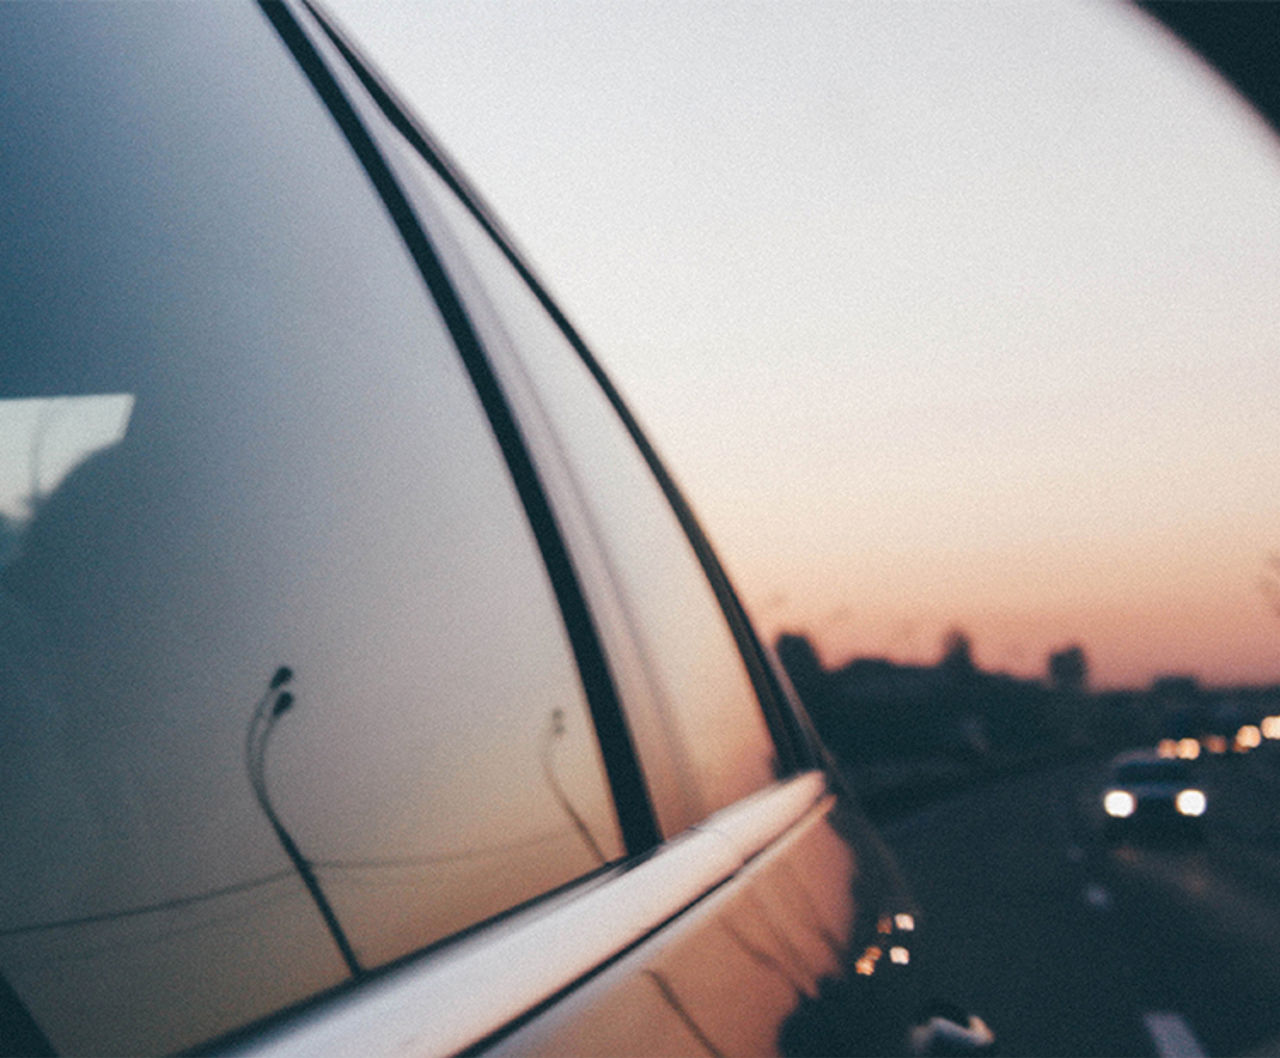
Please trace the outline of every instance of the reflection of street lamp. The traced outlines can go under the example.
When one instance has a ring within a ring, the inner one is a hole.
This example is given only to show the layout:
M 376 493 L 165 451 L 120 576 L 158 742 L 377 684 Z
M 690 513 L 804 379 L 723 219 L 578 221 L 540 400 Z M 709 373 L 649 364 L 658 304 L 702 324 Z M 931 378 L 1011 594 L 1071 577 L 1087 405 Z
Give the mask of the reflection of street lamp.
M 294 705 L 295 697 L 290 691 L 282 691 L 273 698 L 273 694 L 292 679 L 293 671 L 283 665 L 274 674 L 266 690 L 255 706 L 246 736 L 245 753 L 248 776 L 257 800 L 273 829 L 282 847 L 300 876 L 352 975 L 359 975 L 361 970 L 355 954 L 320 886 L 311 865 L 293 840 L 271 805 L 265 777 L 265 764 L 268 739 L 278 719 Z
M 542 746 L 541 759 L 544 774 L 555 798 L 593 854 L 602 865 L 607 862 L 607 858 L 591 834 L 586 824 L 573 807 L 554 773 L 553 754 L 556 742 L 566 733 L 563 709 L 557 708 L 552 711 L 551 722 Z

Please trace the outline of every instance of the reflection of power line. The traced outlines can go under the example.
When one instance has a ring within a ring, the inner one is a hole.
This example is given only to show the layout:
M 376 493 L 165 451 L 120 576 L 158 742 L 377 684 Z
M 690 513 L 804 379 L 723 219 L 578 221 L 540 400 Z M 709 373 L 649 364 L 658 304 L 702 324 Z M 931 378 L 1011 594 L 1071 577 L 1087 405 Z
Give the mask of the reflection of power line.
M 52 941 L 44 956 L 52 962 L 90 963 L 106 955 L 115 960 L 128 957 L 129 952 L 154 952 L 159 946 L 180 943 L 189 951 L 192 945 L 208 943 L 187 939 L 199 935 L 207 938 L 214 933 L 226 938 L 233 931 L 259 933 L 264 923 L 272 921 L 278 909 L 287 906 L 294 910 L 299 896 L 296 873 L 290 868 L 275 886 L 235 900 L 215 902 L 195 910 L 187 909 L 128 921 L 128 926 L 112 924 L 78 930 L 70 934 L 62 932 L 44 936 L 74 939 L 70 945 Z
M 783 869 L 791 876 L 792 884 L 787 887 L 787 892 L 797 896 L 805 907 L 814 929 L 830 949 L 837 961 L 841 963 L 849 949 L 826 924 L 811 895 L 797 871 L 788 864 L 783 864 Z
M 811 990 L 805 988 L 782 962 L 764 949 L 753 944 L 731 924 L 722 921 L 720 924 L 734 942 L 755 962 L 779 976 L 799 996 L 810 994 Z
M 271 805 L 265 777 L 265 765 L 268 740 L 278 719 L 293 706 L 295 699 L 289 691 L 276 692 L 293 678 L 292 669 L 282 666 L 274 674 L 265 692 L 256 704 L 246 735 L 245 754 L 249 779 L 260 807 L 305 886 L 352 975 L 357 977 L 361 971 L 357 958 L 315 876 L 312 866 L 296 844 Z
M 647 969 L 644 973 L 652 980 L 664 999 L 703 1048 L 714 1058 L 724 1058 L 724 1052 L 715 1046 L 690 1013 L 663 974 Z
M 607 858 L 591 833 L 585 822 L 576 811 L 555 775 L 553 756 L 557 741 L 565 734 L 564 709 L 554 708 L 551 714 L 551 722 L 542 746 L 541 761 L 545 777 L 555 798 L 562 809 L 566 813 L 591 852 L 598 860 L 601 865 L 607 863 Z
M 0 929 L 0 938 L 110 922 L 160 912 L 180 909 L 223 897 L 257 889 L 292 877 L 295 871 L 289 870 L 261 878 L 254 879 L 201 893 L 124 909 L 16 927 Z
M 755 906 L 757 916 L 783 952 L 787 954 L 801 971 L 804 977 L 817 982 L 821 977 L 821 970 L 811 966 L 806 955 L 788 935 L 788 931 L 780 927 L 757 895 L 748 894 L 748 898 Z
M 426 866 L 499 856 L 562 839 L 566 833 L 563 829 L 544 833 L 520 841 L 494 846 L 464 850 L 448 853 L 407 857 L 331 860 L 310 860 L 312 867 L 328 870 L 393 868 Z

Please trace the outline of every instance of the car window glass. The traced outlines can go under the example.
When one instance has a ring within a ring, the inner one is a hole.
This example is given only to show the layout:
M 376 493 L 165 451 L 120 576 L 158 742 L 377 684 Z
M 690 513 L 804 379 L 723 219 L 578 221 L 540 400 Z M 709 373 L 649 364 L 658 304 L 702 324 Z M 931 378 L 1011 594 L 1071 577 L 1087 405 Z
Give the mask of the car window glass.
M 590 872 L 623 852 L 584 696 L 544 569 L 508 472 L 440 317 L 364 171 L 262 15 L 251 5 L 3 5 L 0 80 L 0 643 L 0 974 L 60 1052 L 154 1053 L 186 1048 L 397 958 Z
M 423 167 L 423 173 L 491 300 L 539 403 L 549 417 L 620 586 L 666 724 L 676 735 L 674 751 L 692 794 L 694 817 L 714 811 L 772 782 L 777 767 L 772 740 L 742 656 L 697 555 L 645 459 L 581 357 L 500 248 L 434 172 Z M 674 752 L 671 743 L 655 744 L 641 745 L 641 756 Z

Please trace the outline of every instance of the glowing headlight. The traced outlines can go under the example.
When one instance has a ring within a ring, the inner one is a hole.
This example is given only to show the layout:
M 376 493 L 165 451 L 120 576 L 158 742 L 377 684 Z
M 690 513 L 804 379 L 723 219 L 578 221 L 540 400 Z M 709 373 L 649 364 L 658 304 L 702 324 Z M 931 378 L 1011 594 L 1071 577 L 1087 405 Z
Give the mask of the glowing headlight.
M 1175 807 L 1181 815 L 1197 817 L 1206 812 L 1207 800 L 1204 793 L 1198 789 L 1190 788 L 1180 791 L 1175 800 Z
M 1108 815 L 1117 818 L 1125 818 L 1132 815 L 1136 808 L 1136 800 L 1132 794 L 1124 790 L 1110 790 L 1105 795 L 1103 801 L 1104 809 Z

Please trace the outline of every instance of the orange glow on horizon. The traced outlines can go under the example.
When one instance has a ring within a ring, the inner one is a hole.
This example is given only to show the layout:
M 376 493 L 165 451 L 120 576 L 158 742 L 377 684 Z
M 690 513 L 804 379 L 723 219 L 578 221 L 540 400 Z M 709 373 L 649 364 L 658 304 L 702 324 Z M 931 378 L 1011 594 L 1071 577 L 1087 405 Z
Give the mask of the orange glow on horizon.
M 934 600 L 914 608 L 911 598 L 930 599 L 926 588 L 878 601 L 867 596 L 859 607 L 855 590 L 840 590 L 841 578 L 833 572 L 821 585 L 807 582 L 789 594 L 776 590 L 750 609 L 761 634 L 771 641 L 784 631 L 807 634 L 827 668 L 839 667 L 858 657 L 882 657 L 902 664 L 933 665 L 939 660 L 946 635 L 953 629 L 964 630 L 973 644 L 975 660 L 981 668 L 1027 678 L 1044 678 L 1049 654 L 1069 644 L 1080 644 L 1087 655 L 1090 689 L 1146 689 L 1158 676 L 1189 673 L 1206 686 L 1266 685 L 1280 682 L 1280 627 L 1247 582 L 1236 592 L 1215 597 L 1207 593 L 1198 600 L 1135 595 L 1127 600 L 1081 600 L 1059 607 L 1029 599 L 999 605 L 957 601 L 951 610 Z M 788 600 L 793 596 L 807 600 L 803 610 Z

